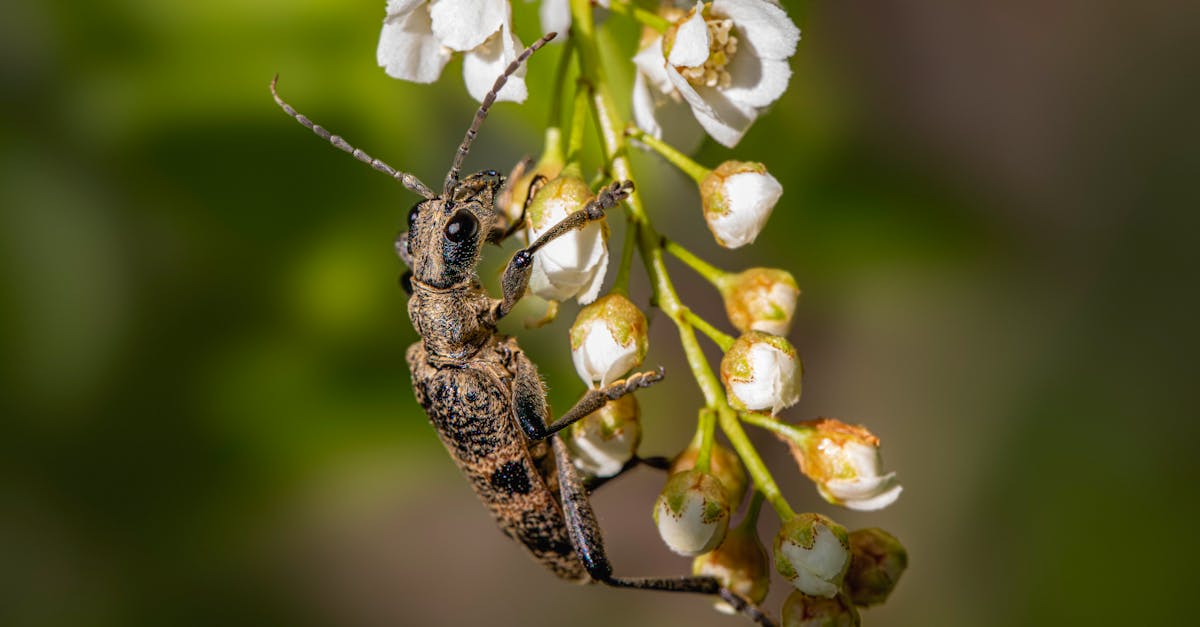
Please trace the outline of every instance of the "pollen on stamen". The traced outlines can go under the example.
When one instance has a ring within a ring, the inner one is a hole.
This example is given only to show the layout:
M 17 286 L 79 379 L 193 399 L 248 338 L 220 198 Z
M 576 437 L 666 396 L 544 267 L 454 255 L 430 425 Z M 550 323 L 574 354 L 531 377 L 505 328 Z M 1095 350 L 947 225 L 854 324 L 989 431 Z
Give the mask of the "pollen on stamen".
M 733 20 L 726 18 L 707 17 L 705 21 L 709 36 L 709 56 L 703 65 L 695 67 L 679 67 L 675 68 L 693 85 L 722 88 L 731 86 L 732 78 L 727 67 L 737 50 L 738 39 L 732 30 Z

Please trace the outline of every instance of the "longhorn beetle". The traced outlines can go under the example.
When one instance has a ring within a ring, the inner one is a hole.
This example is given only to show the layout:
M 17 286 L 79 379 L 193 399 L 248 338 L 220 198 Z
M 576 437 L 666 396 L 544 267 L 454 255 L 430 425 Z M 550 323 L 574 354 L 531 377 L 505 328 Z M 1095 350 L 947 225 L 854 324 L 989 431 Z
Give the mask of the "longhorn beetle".
M 456 153 L 439 195 L 411 174 L 399 171 L 358 149 L 291 108 L 276 92 L 277 75 L 271 82 L 271 94 L 284 112 L 336 147 L 392 177 L 423 199 L 408 212 L 408 229 L 396 238 L 396 253 L 409 268 L 401 281 L 409 295 L 408 314 L 421 339 L 406 351 L 414 392 L 448 451 L 505 534 L 523 544 L 533 557 L 562 579 L 579 582 L 598 582 L 617 587 L 716 595 L 762 625 L 774 625 L 773 620 L 753 604 L 724 587 L 713 577 L 635 578 L 613 576 L 586 487 L 556 433 L 611 401 L 661 380 L 664 371 L 638 373 L 587 393 L 557 421 L 551 422 L 545 391 L 537 369 L 512 338 L 497 334 L 497 322 L 511 312 L 528 287 L 534 253 L 559 236 L 605 217 L 634 188 L 631 181 L 615 182 L 601 190 L 595 198 L 512 256 L 502 276 L 502 299 L 492 299 L 477 280 L 476 269 L 484 242 L 499 242 L 516 231 L 521 221 L 510 224 L 494 203 L 505 178 L 490 169 L 459 179 L 462 164 L 499 90 L 527 58 L 556 35 L 551 32 L 524 50 L 499 76 L 481 104 Z

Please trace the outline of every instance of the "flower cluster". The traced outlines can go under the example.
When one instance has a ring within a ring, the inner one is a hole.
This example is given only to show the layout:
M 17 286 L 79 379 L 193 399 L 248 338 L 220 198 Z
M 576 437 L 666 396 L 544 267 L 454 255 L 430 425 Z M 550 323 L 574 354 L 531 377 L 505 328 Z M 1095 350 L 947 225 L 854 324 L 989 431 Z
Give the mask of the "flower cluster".
M 534 249 L 527 290 L 550 303 L 548 319 L 572 298 L 580 306 L 568 333 L 572 363 L 590 396 L 613 399 L 561 432 L 575 467 L 589 482 L 608 479 L 641 462 L 642 410 L 629 385 L 650 351 L 648 310 L 631 297 L 630 278 L 635 251 L 642 261 L 652 293 L 649 301 L 677 331 L 692 374 L 703 394 L 692 439 L 667 462 L 665 485 L 649 510 L 663 542 L 673 552 L 693 558 L 692 574 L 716 579 L 726 592 L 717 609 L 753 613 L 766 597 L 772 567 L 795 587 L 781 610 L 786 625 L 859 625 L 859 608 L 885 602 L 907 565 L 907 554 L 898 540 L 879 528 L 848 530 L 825 514 L 795 511 L 745 432 L 744 424 L 769 430 L 786 443 L 802 472 L 828 504 L 858 511 L 876 511 L 895 503 L 902 491 L 894 473 L 883 470 L 880 439 L 865 428 L 826 418 L 788 423 L 777 416 L 801 402 L 803 363 L 791 337 L 801 291 L 794 274 L 781 268 L 754 267 L 733 271 L 720 269 L 656 230 L 651 219 L 666 208 L 646 208 L 636 186 L 608 214 L 624 212 L 622 243 L 608 287 L 610 224 L 595 214 L 607 186 L 636 179 L 626 149 L 631 143 L 655 152 L 695 182 L 692 213 L 670 216 L 705 223 L 716 245 L 730 250 L 752 245 L 763 233 L 785 188 L 762 162 L 733 159 L 705 166 L 687 155 L 701 131 L 725 147 L 735 147 L 760 115 L 786 92 L 800 33 L 788 14 L 776 0 L 718 0 L 681 3 L 665 0 L 655 11 L 627 0 L 541 0 L 542 29 L 570 33 L 562 53 L 542 155 L 517 167 L 497 201 L 496 220 Z M 521 53 L 508 0 L 390 0 L 379 44 L 379 62 L 392 77 L 432 83 L 453 54 L 461 51 L 468 92 L 482 102 L 498 73 Z M 728 319 L 712 323 L 683 302 L 668 272 L 668 254 L 709 281 Z M 594 6 L 606 7 L 615 20 L 636 20 L 644 33 L 637 47 L 620 55 L 600 54 Z M 634 79 L 629 91 L 633 120 L 621 119 L 605 65 L 630 61 Z M 764 504 L 779 517 L 780 529 L 769 550 L 756 529 Z M 601 163 L 589 163 L 585 144 L 589 123 L 599 131 Z M 650 420 L 676 420 L 680 404 L 667 402 L 646 410 Z M 499 93 L 499 100 L 524 101 L 526 88 L 519 75 Z M 717 369 L 706 358 L 699 338 L 709 338 L 723 353 Z
M 378 63 L 390 76 L 419 83 L 431 83 L 437 80 L 454 52 L 463 52 L 463 75 L 469 94 L 481 102 L 496 79 L 525 47 L 512 30 L 511 7 L 507 0 L 389 0 L 377 51 Z M 527 96 L 523 69 L 497 94 L 497 100 L 523 102 Z

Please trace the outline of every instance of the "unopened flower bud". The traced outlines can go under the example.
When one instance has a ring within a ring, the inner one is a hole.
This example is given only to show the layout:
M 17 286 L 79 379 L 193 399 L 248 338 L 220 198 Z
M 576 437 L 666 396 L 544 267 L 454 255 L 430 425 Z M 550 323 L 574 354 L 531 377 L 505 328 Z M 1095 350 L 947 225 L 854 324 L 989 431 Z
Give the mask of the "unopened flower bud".
M 723 358 L 721 364 L 721 375 L 732 406 L 739 410 L 768 411 L 773 415 L 785 408 L 795 404 L 800 399 L 802 366 L 795 349 L 784 337 L 751 330 L 739 337 Z
M 850 551 L 848 535 L 844 528 L 828 518 L 818 514 L 806 513 L 797 515 L 783 525 L 774 541 L 774 557 L 776 570 L 793 584 L 800 591 L 813 596 L 833 598 L 842 582 L 850 562 Z
M 879 528 L 868 528 L 854 531 L 849 534 L 851 549 L 851 563 L 845 579 L 845 586 L 850 599 L 855 605 L 866 606 L 883 603 L 890 594 L 907 566 L 907 553 L 904 547 L 894 536 Z
M 719 545 L 725 536 L 729 522 L 730 506 L 724 489 L 714 476 L 695 470 L 691 470 L 671 475 L 656 501 L 653 516 L 663 541 L 672 551 L 685 556 L 695 556 L 710 551 Z
M 786 337 L 790 328 L 800 290 L 791 274 L 783 270 L 768 268 L 752 268 L 740 273 L 724 275 L 719 282 L 728 317 L 735 328 L 742 332 L 755 330 Z
M 711 172 L 700 184 L 700 188 L 704 217 L 717 242 L 725 248 L 737 248 L 753 242 L 766 223 L 783 190 L 780 184 L 761 163 L 733 161 L 726 161 Z
M 576 370 L 586 384 L 603 386 L 619 378 L 641 363 L 648 349 L 647 322 L 645 316 L 628 298 L 620 294 L 611 293 L 582 308 L 569 331 L 572 357 Z
M 815 482 L 822 497 L 831 503 L 862 511 L 880 510 L 896 501 L 903 489 L 893 473 L 881 474 L 882 463 L 878 438 L 864 427 L 845 424 L 837 420 L 823 418 L 800 424 L 812 427 L 812 432 L 802 439 L 780 436 L 787 442 L 803 473 Z
M 600 220 L 560 236 L 536 252 L 530 277 L 529 288 L 535 295 L 548 300 L 561 301 L 573 297 L 583 304 L 593 301 L 599 292 L 608 263 L 607 236 L 607 222 Z M 529 230 L 528 239 L 532 242 L 575 211 L 583 208 L 594 195 L 586 183 L 579 176 L 564 174 L 545 184 L 536 194 L 528 209 Z
M 629 394 L 607 402 L 604 406 L 570 426 L 565 442 L 570 450 L 574 464 L 582 472 L 593 477 L 611 477 L 617 474 L 634 455 L 641 438 L 638 403 L 634 394 Z
M 746 475 L 740 459 L 734 451 L 717 442 L 713 442 L 709 460 L 709 473 L 718 479 L 726 491 L 729 503 L 734 507 L 741 502 L 748 484 Z M 670 473 L 675 474 L 694 468 L 699 452 L 699 442 L 693 441 L 687 448 L 673 459 L 670 465 Z
M 728 532 L 723 542 L 714 550 L 696 557 L 693 562 L 693 574 L 714 577 L 725 587 L 755 604 L 761 603 L 767 595 L 770 577 L 767 553 L 753 526 L 739 525 Z M 724 601 L 716 601 L 715 608 L 719 611 L 730 614 L 736 610 Z
M 512 226 L 525 219 L 525 209 L 530 194 L 536 192 L 545 181 L 555 178 L 560 174 L 564 166 L 561 150 L 561 130 L 556 127 L 551 127 L 546 130 L 546 148 L 539 160 L 535 163 L 528 159 L 520 162 L 512 169 L 500 194 L 496 201 L 496 206 L 504 213 L 507 225 Z M 531 187 L 539 178 L 543 181 L 537 186 Z M 524 237 L 525 233 L 521 231 L 520 236 Z
M 830 598 L 811 596 L 797 590 L 791 593 L 785 602 L 782 611 L 782 627 L 859 627 L 862 622 L 856 609 L 847 603 L 841 595 Z

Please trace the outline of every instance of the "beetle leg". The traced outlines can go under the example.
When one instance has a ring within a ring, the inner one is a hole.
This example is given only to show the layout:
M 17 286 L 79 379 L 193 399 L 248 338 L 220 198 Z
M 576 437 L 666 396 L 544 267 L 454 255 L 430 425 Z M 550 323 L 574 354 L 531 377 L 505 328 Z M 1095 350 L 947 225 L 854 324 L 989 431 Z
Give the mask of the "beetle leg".
M 604 189 L 581 209 L 572 213 L 549 229 L 527 247 L 516 252 L 510 260 L 503 274 L 502 283 L 503 299 L 493 312 L 496 320 L 505 317 L 525 294 L 532 269 L 534 255 L 537 251 L 557 238 L 582 227 L 591 222 L 604 218 L 606 212 L 626 197 L 633 188 L 632 182 L 625 181 L 612 184 Z
M 545 401 L 545 390 L 533 364 L 522 354 L 520 359 L 515 360 L 515 374 L 513 386 L 513 408 L 518 424 L 528 438 L 535 441 L 544 439 L 599 409 L 610 400 L 615 400 L 638 389 L 649 386 L 663 379 L 664 372 L 660 367 L 659 371 L 638 373 L 614 382 L 603 388 L 589 390 L 575 405 L 552 424 L 546 425 L 551 413 Z
M 761 625 L 775 627 L 775 621 L 759 607 L 721 585 L 716 578 L 704 576 L 689 576 L 662 578 L 638 578 L 618 577 L 612 576 L 612 567 L 607 558 L 598 523 L 589 501 L 587 492 L 561 438 L 554 437 L 552 441 L 558 472 L 561 498 L 569 535 L 579 557 L 588 573 L 594 580 L 614 587 L 714 595 L 719 597 L 741 613 Z
M 635 455 L 614 475 L 606 477 L 589 477 L 583 481 L 589 493 L 593 492 L 615 479 L 624 475 L 631 470 L 639 466 L 645 466 L 659 470 L 669 470 L 670 461 L 667 458 L 658 456 L 652 457 L 640 457 Z

